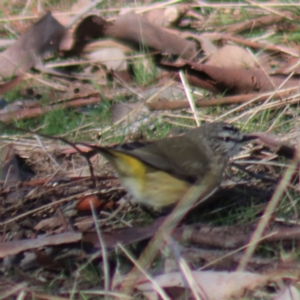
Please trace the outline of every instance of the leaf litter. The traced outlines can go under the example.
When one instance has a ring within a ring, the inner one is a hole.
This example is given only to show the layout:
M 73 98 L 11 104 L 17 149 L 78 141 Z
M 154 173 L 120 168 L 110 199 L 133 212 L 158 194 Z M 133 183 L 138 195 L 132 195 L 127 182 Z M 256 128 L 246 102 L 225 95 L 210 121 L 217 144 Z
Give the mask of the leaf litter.
M 56 109 L 73 109 L 79 114 L 88 115 L 92 106 L 108 101 L 111 106 L 111 125 L 99 131 L 101 136 L 110 131 L 112 135 L 125 134 L 118 126 L 127 127 L 126 140 L 145 138 L 137 133 L 145 126 L 155 129 L 154 120 L 158 118 L 170 124 L 185 120 L 190 121 L 198 114 L 191 115 L 188 110 L 191 104 L 185 100 L 185 91 L 179 80 L 179 71 L 184 71 L 194 97 L 196 107 L 218 107 L 198 119 L 208 121 L 220 119 L 250 124 L 250 131 L 260 129 L 249 122 L 254 118 L 264 122 L 264 111 L 271 115 L 255 142 L 248 146 L 227 171 L 221 190 L 202 207 L 196 208 L 190 213 L 202 212 L 201 220 L 214 223 L 213 227 L 198 221 L 190 223 L 194 216 L 189 217 L 173 231 L 172 238 L 177 241 L 175 248 L 171 239 L 166 241 L 172 250 L 163 267 L 148 272 L 146 277 L 136 282 L 136 287 L 147 299 L 178 299 L 187 291 L 196 298 L 211 299 L 225 299 L 246 297 L 276 299 L 294 299 L 299 294 L 296 288 L 299 272 L 296 253 L 299 236 L 297 204 L 299 189 L 297 169 L 291 176 L 292 180 L 285 183 L 286 199 L 279 207 L 287 216 L 283 218 L 273 211 L 267 225 L 253 242 L 261 247 L 247 259 L 247 271 L 234 271 L 244 258 L 244 251 L 250 253 L 249 241 L 253 241 L 253 232 L 257 232 L 258 220 L 266 217 L 268 203 L 277 187 L 287 164 L 296 156 L 299 132 L 297 126 L 298 80 L 295 63 L 291 58 L 299 53 L 293 43 L 274 44 L 262 36 L 261 40 L 237 35 L 265 29 L 271 37 L 282 30 L 291 31 L 290 20 L 297 19 L 296 15 L 280 7 L 251 3 L 249 11 L 251 18 L 244 21 L 240 8 L 234 8 L 235 23 L 224 25 L 197 4 L 157 3 L 139 8 L 108 10 L 109 18 L 93 4 L 77 2 L 71 10 L 76 17 L 60 16 L 55 12 L 47 13 L 1 53 L 0 58 L 2 66 L 0 91 L 2 95 L 21 83 L 37 97 L 41 86 L 51 101 L 45 105 L 38 98 L 27 104 L 22 100 L 16 101 L 13 108 L 4 107 L 0 115 L 2 130 L 15 129 L 4 125 L 45 115 Z M 3 288 L 2 292 L 5 297 L 22 295 L 51 298 L 53 294 L 68 298 L 75 296 L 81 300 L 80 290 L 85 290 L 82 295 L 91 295 L 104 282 L 114 281 L 118 272 L 123 279 L 131 265 L 128 261 L 120 266 L 126 257 L 119 243 L 128 246 L 138 255 L 163 222 L 164 216 L 145 226 L 148 213 L 131 204 L 110 167 L 90 149 L 65 139 L 51 139 L 25 129 L 24 136 L 1 134 L 0 243 L 0 274 L 13 289 Z M 131 64 L 141 57 L 145 68 L 146 57 L 150 57 L 158 73 L 140 86 L 136 84 Z M 251 217 L 236 211 L 236 219 L 247 223 L 227 227 L 216 220 L 253 203 Z M 45 281 L 52 280 L 63 270 L 64 274 L 56 288 L 47 295 L 42 294 Z M 87 276 L 77 277 L 90 266 L 105 274 L 104 278 L 95 274 L 97 284 Z M 276 255 L 288 253 L 290 257 L 264 258 L 264 250 L 278 246 L 282 247 Z M 40 272 L 43 280 L 36 279 L 32 286 L 16 284 L 33 278 L 29 271 Z M 291 125 L 286 134 L 269 135 L 264 133 L 280 129 L 279 124 Z M 78 126 L 75 132 L 98 132 L 89 125 L 87 130 Z M 264 56 L 253 54 L 242 46 L 255 50 L 260 49 Z M 220 6 L 220 10 L 234 22 L 229 11 Z M 111 266 L 109 277 L 105 267 L 107 259 Z M 20 274 L 16 281 L 12 275 L 12 270 Z M 128 102 L 115 102 L 116 95 Z M 32 67 L 42 73 L 31 72 Z M 177 110 L 172 116 L 169 110 Z M 136 101 L 127 101 L 134 96 Z M 104 242 L 108 254 L 102 247 Z M 174 267 L 167 267 L 167 261 Z M 96 230 L 101 226 L 101 234 Z

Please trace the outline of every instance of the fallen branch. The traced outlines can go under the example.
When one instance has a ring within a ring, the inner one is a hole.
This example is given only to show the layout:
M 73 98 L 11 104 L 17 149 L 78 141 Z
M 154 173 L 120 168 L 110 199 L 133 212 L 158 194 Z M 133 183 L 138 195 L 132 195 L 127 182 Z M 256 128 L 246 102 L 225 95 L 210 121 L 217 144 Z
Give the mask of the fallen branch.
M 58 109 L 64 109 L 72 107 L 79 107 L 97 103 L 101 101 L 100 97 L 96 97 L 84 98 L 78 99 L 61 104 L 60 104 L 53 106 L 41 107 L 37 107 L 26 109 L 22 109 L 14 111 L 4 114 L 0 115 L 1 122 L 2 121 L 7 123 L 11 123 L 14 120 L 20 120 L 32 118 L 41 116 L 47 112 Z
M 292 93 L 298 90 L 298 87 L 292 88 L 286 90 L 279 91 L 272 93 L 254 94 L 250 94 L 230 96 L 221 98 L 217 98 L 201 100 L 196 100 L 194 104 L 198 107 L 206 107 L 222 105 L 226 105 L 244 103 L 253 99 L 256 98 L 255 102 L 256 101 L 264 101 L 268 99 L 273 94 L 273 99 L 275 99 L 289 96 Z M 144 104 L 151 110 L 169 110 L 186 109 L 190 107 L 188 101 L 179 101 L 169 102 L 149 102 Z

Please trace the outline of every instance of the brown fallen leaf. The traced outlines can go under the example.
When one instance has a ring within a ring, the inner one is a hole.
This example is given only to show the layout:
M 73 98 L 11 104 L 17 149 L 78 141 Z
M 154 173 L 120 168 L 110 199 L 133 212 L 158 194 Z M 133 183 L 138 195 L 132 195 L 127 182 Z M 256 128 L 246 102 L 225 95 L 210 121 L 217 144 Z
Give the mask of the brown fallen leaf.
M 94 15 L 90 15 L 84 18 L 77 26 L 74 30 L 73 40 L 75 41 L 72 49 L 67 53 L 80 55 L 84 52 L 91 51 L 91 47 L 86 45 L 94 39 L 104 38 L 111 38 L 124 43 L 134 49 L 141 48 L 156 50 L 163 54 L 176 55 L 186 59 L 193 59 L 197 56 L 196 42 L 181 37 L 177 34 L 173 34 L 162 28 L 149 23 L 146 18 L 132 13 L 127 13 L 120 16 L 113 22 L 109 22 L 98 16 Z M 104 60 L 102 59 L 102 52 L 93 55 L 97 55 L 96 59 Z M 107 59 L 111 59 L 109 56 Z
M 59 49 L 59 45 L 67 30 L 49 13 L 48 13 L 36 23 L 24 34 L 11 46 L 0 54 L 0 62 L 1 68 L 0 73 L 0 77 L 5 78 L 9 78 L 17 75 L 21 75 L 32 67 L 42 65 L 41 61 L 44 56 Z
M 224 68 L 247 69 L 252 69 L 256 67 L 257 63 L 253 56 L 249 52 L 243 48 L 239 46 L 235 45 L 226 45 L 209 54 L 209 59 L 204 64 Z
M 219 48 L 214 45 L 207 35 L 203 34 L 204 35 L 194 35 L 201 44 L 201 48 L 207 58 L 205 61 L 205 64 L 224 68 L 232 68 L 251 69 L 257 66 L 256 60 L 254 58 L 250 53 L 240 46 L 236 45 L 224 45 L 223 47 Z
M 162 61 L 161 66 L 171 70 L 176 71 L 174 75 L 178 77 L 177 72 L 178 70 L 184 70 L 187 74 L 187 78 L 190 84 L 196 86 L 209 90 L 215 93 L 241 94 L 245 94 L 253 92 L 266 92 L 274 90 L 284 82 L 284 88 L 294 87 L 299 85 L 299 79 L 295 78 L 290 78 L 287 82 L 286 80 L 287 76 L 267 76 L 264 71 L 259 69 L 249 70 L 230 68 L 223 68 L 182 60 L 175 63 L 171 63 Z
M 112 23 L 108 23 L 105 29 L 105 35 L 131 43 L 142 45 L 147 48 L 157 50 L 163 53 L 182 56 L 182 58 L 191 59 L 195 58 L 196 54 L 196 45 L 193 41 L 189 41 L 166 31 L 162 28 L 151 24 L 144 18 L 133 13 L 129 13 L 122 15 Z

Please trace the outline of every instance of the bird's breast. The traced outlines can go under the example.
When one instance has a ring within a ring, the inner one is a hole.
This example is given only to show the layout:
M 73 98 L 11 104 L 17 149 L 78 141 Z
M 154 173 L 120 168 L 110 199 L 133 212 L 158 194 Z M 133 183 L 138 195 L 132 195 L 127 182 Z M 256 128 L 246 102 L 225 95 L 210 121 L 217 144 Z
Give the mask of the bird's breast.
M 174 204 L 181 198 L 191 185 L 187 182 L 176 178 L 169 174 L 159 170 L 154 170 L 156 171 L 146 172 L 143 178 L 138 178 L 130 176 L 121 177 L 121 181 L 124 186 L 134 198 L 134 201 L 140 203 L 150 206 L 157 209 Z

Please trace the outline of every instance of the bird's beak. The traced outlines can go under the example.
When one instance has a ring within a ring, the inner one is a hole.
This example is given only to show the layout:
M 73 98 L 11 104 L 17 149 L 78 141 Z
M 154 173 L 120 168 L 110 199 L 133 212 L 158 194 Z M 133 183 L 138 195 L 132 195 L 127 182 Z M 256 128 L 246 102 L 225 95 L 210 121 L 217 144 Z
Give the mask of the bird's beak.
M 241 137 L 240 142 L 245 142 L 259 138 L 259 135 L 255 134 L 243 134 L 242 139 Z

